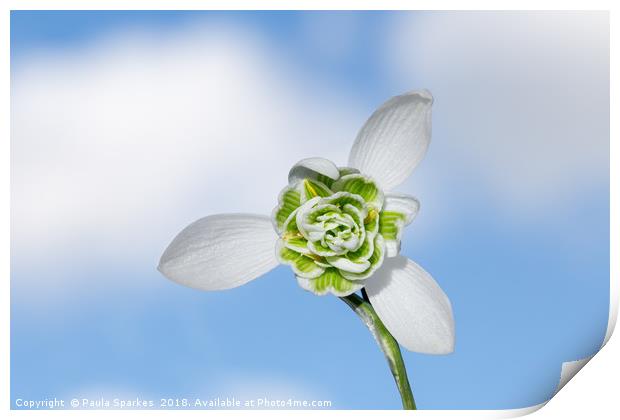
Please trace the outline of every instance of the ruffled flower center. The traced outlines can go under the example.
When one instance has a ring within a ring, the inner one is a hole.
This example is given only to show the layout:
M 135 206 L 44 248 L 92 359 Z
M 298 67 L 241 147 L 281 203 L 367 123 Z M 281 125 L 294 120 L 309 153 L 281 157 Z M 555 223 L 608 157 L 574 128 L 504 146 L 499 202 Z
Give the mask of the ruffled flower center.
M 349 294 L 363 286 L 361 281 L 371 276 L 383 263 L 385 251 L 385 241 L 379 230 L 379 219 L 385 196 L 372 179 L 347 168 L 338 179 L 316 176 L 296 180 L 283 190 L 280 196 L 279 205 L 274 211 L 274 224 L 280 236 L 277 248 L 277 256 L 282 263 L 291 265 L 301 285 L 320 295 L 328 291 L 337 294 Z

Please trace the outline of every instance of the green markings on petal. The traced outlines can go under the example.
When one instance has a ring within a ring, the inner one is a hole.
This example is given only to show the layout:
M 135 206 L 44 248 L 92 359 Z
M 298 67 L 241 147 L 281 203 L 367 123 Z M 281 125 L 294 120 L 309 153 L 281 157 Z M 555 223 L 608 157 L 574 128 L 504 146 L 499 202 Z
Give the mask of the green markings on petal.
M 364 201 L 360 196 L 347 192 L 341 191 L 343 192 L 337 192 L 323 201 L 327 204 L 332 204 L 337 206 L 343 208 L 347 205 L 353 206 L 362 212 L 363 217 L 365 218 L 368 212 L 366 203 Z
M 365 222 L 365 218 L 363 214 L 363 212 L 353 205 L 349 204 L 345 204 L 342 208 L 342 213 L 347 214 L 355 221 L 358 226 L 362 226 Z
M 298 283 L 303 288 L 317 295 L 324 295 L 330 292 L 337 296 L 347 296 L 359 290 L 363 287 L 363 283 L 346 280 L 335 268 L 327 268 L 320 276 L 310 279 L 297 276 Z
M 347 254 L 347 258 L 354 262 L 359 262 L 367 260 L 371 257 L 374 251 L 374 235 L 370 234 L 371 233 L 366 232 L 366 236 L 364 241 L 359 249 L 354 252 L 350 252 Z
M 277 227 L 278 232 L 284 231 L 284 225 L 287 219 L 301 204 L 301 198 L 298 189 L 294 187 L 285 187 L 280 194 L 278 206 L 274 210 L 273 215 L 274 223 Z
M 383 263 L 384 259 L 398 254 L 403 227 L 410 223 L 417 212 L 419 204 L 414 197 L 396 194 L 384 194 L 372 178 L 360 174 L 356 168 L 337 167 L 317 157 L 299 162 L 289 173 L 289 185 L 280 194 L 277 206 L 272 213 L 272 219 L 280 238 L 277 243 L 276 254 L 280 262 L 291 266 L 301 287 L 318 295 L 330 293 L 339 296 L 346 296 L 362 288 L 365 280 L 372 276 Z
M 324 204 L 322 205 L 318 205 L 310 209 L 305 209 L 303 220 L 309 223 L 315 223 L 321 219 L 326 217 L 333 216 L 342 216 L 339 208 L 331 204 Z
M 394 257 L 400 252 L 400 242 L 404 227 L 412 222 L 418 211 L 420 206 L 418 200 L 411 196 L 399 194 L 386 194 L 384 206 L 380 214 L 380 224 L 379 229 L 386 241 L 386 253 L 387 257 Z
M 331 187 L 335 180 L 325 175 L 321 174 L 317 174 L 317 180 L 329 188 L 331 188 Z
M 329 188 L 333 190 L 332 186 L 336 179 L 333 179 L 328 176 L 321 174 L 317 173 L 315 179 L 324 184 Z M 351 174 L 358 174 L 360 171 L 354 168 L 343 167 L 338 168 L 339 172 L 339 177 Z
M 343 177 L 347 175 L 354 174 L 358 174 L 360 173 L 358 169 L 353 168 L 349 167 L 339 167 L 339 173 L 340 177 Z
M 283 224 L 280 232 L 284 235 L 295 235 L 299 233 L 299 230 L 297 226 L 297 215 L 299 211 L 299 208 L 297 208 L 289 215 Z
M 404 214 L 392 211 L 383 211 L 380 213 L 379 226 L 379 232 L 383 235 L 386 240 L 392 240 L 399 239 L 399 235 L 405 222 L 405 216 Z
M 314 255 L 313 258 L 315 259 L 315 263 L 319 266 L 325 268 L 331 268 L 331 265 L 327 262 L 325 258 Z
M 317 157 L 303 159 L 296 163 L 291 169 L 288 178 L 290 186 L 298 183 L 304 179 L 309 179 L 318 180 L 329 186 L 332 182 L 340 177 L 340 172 L 334 163 L 326 159 Z
M 315 260 L 311 257 L 295 251 L 285 246 L 282 241 L 279 241 L 277 248 L 277 257 L 281 263 L 290 265 L 295 273 L 299 276 L 307 278 L 314 278 L 320 276 L 325 270 L 324 268 L 316 264 Z
M 308 241 L 298 232 L 289 232 L 291 231 L 285 233 L 282 237 L 285 247 L 296 252 L 307 255 L 312 254 L 312 253 L 308 248 Z
M 373 252 L 368 261 L 370 265 L 366 270 L 360 273 L 356 273 L 344 270 L 340 270 L 341 275 L 348 280 L 357 281 L 365 279 L 371 276 L 383 263 L 386 253 L 386 244 L 381 234 L 378 234 L 374 239 L 374 243 Z
M 325 272 L 314 280 L 314 287 L 317 293 L 324 294 L 328 292 L 331 285 L 332 277 L 336 274 L 333 269 L 326 269 Z
M 379 210 L 382 208 L 384 200 L 384 195 L 383 193 L 372 179 L 359 174 L 349 174 L 342 177 L 333 184 L 332 188 L 336 191 L 344 191 L 361 196 L 370 207 L 373 207 Z
M 334 256 L 338 254 L 339 253 L 335 251 L 328 247 L 324 246 L 319 241 L 311 242 L 312 241 L 308 242 L 308 248 L 312 253 L 323 257 Z
M 322 182 L 310 179 L 304 179 L 301 185 L 301 201 L 305 203 L 307 201 L 315 197 L 328 197 L 334 193 Z
M 338 296 L 345 296 L 350 294 L 362 288 L 362 284 L 350 281 L 346 279 L 335 269 L 330 269 L 331 273 L 330 274 L 332 278 L 331 281 L 332 293 Z
M 371 209 L 364 220 L 364 226 L 367 233 L 376 234 L 379 230 L 379 224 L 380 214 L 376 209 Z
M 400 251 L 400 241 L 404 227 L 406 223 L 406 216 L 405 214 L 393 211 L 381 211 L 379 219 L 379 231 L 386 241 L 387 251 L 387 257 L 395 257 Z
M 380 234 L 375 237 L 373 253 L 369 259 L 370 264 L 371 262 L 371 267 L 377 267 L 382 264 L 385 256 L 385 245 L 384 238 Z

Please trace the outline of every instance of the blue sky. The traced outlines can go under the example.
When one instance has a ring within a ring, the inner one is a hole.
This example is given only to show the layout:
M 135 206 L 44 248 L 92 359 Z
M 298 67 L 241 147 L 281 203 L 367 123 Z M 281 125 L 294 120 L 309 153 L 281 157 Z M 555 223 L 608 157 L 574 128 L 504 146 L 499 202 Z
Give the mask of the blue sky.
M 426 86 L 434 93 L 433 141 L 425 161 L 399 190 L 419 197 L 422 211 L 407 231 L 401 252 L 430 271 L 452 301 L 457 330 L 456 351 L 448 357 L 403 353 L 419 408 L 519 408 L 548 400 L 557 385 L 562 362 L 589 356 L 600 347 L 607 325 L 609 294 L 609 72 L 607 15 L 600 13 L 516 13 L 102 12 L 13 12 L 11 19 L 12 88 L 12 271 L 11 400 L 110 396 L 151 398 L 220 396 L 331 399 L 335 408 L 400 408 L 399 400 L 385 361 L 364 326 L 336 297 L 314 297 L 298 287 L 289 269 L 283 266 L 241 288 L 213 294 L 187 289 L 167 281 L 155 269 L 159 255 L 178 230 L 202 215 L 232 211 L 269 212 L 293 162 L 317 153 L 343 164 L 357 129 L 382 101 L 403 91 Z M 588 37 L 573 40 L 576 28 L 589 28 Z M 258 175 L 265 186 L 260 192 L 253 181 Z

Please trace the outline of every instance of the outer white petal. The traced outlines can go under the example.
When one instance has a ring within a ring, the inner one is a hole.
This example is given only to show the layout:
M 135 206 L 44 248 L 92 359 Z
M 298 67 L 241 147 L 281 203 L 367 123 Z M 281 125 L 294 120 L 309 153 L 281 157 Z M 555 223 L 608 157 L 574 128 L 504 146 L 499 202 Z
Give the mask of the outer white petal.
M 420 205 L 418 200 L 411 196 L 404 194 L 399 194 L 389 193 L 391 194 L 386 194 L 383 209 L 381 210 L 397 212 L 403 214 L 406 218 L 404 222 L 406 226 L 411 223 L 419 211 Z
M 414 262 L 400 256 L 385 260 L 384 264 L 366 283 L 365 287 L 372 305 L 382 321 L 398 342 L 410 351 L 433 354 L 450 354 L 454 349 L 455 328 L 450 301 L 443 291 L 430 275 Z
M 390 99 L 374 112 L 359 132 L 350 153 L 349 160 L 349 165 L 358 169 L 364 174 L 372 176 L 384 190 L 390 190 L 403 182 L 423 158 L 430 142 L 431 134 L 431 108 L 433 99 L 429 91 L 423 90 L 407 93 Z
M 277 238 L 269 217 L 249 214 L 223 214 L 205 217 L 189 225 L 178 234 L 167 248 L 161 258 L 158 268 L 167 278 L 183 285 L 208 291 L 227 289 L 240 286 L 258 277 L 276 267 L 279 263 L 276 258 L 274 248 Z
M 339 178 L 340 174 L 338 167 L 332 161 L 322 158 L 315 157 L 304 159 L 295 164 L 291 169 L 288 176 L 289 185 L 293 185 L 306 178 L 316 179 L 316 174 L 321 174 L 335 180 Z

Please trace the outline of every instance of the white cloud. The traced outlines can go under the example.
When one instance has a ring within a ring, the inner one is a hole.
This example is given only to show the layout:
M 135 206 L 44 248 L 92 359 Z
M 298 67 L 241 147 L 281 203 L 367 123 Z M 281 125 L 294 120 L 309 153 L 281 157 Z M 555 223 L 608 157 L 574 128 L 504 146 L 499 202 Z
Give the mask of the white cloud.
M 449 12 L 407 16 L 397 24 L 388 40 L 388 69 L 396 76 L 399 89 L 414 84 L 428 87 L 435 95 L 433 156 L 442 158 L 434 162 L 457 172 L 474 175 L 475 190 L 486 183 L 508 212 L 533 214 L 542 209 L 566 206 L 579 199 L 574 193 L 585 191 L 608 178 L 609 136 L 609 29 L 607 13 L 553 13 Z M 445 181 L 455 188 L 454 179 Z
M 30 268 L 50 264 L 72 270 L 71 263 L 85 264 L 89 261 L 156 265 L 157 258 L 174 234 L 194 219 L 217 212 L 240 212 L 269 213 L 293 163 L 310 155 L 323 155 L 344 164 L 354 137 L 365 116 L 355 105 L 353 98 L 341 97 L 286 63 L 276 50 L 254 32 L 223 26 L 204 30 L 191 27 L 167 39 L 146 31 L 125 33 L 78 50 L 41 53 L 15 63 L 12 87 L 12 246 L 14 262 Z
M 223 212 L 269 213 L 292 163 L 311 155 L 321 155 L 345 164 L 355 133 L 368 115 L 358 99 L 346 95 L 283 57 L 270 42 L 246 28 L 212 25 L 208 29 L 192 27 L 164 36 L 143 29 L 125 32 L 78 49 L 42 51 L 14 63 L 12 86 L 12 263 L 22 276 L 14 286 L 27 292 L 35 287 L 44 298 L 54 291 L 65 293 L 78 285 L 60 285 L 56 282 L 75 278 L 75 270 L 106 266 L 155 267 L 159 254 L 175 234 L 189 222 L 208 214 Z M 403 192 L 414 192 L 422 201 L 422 212 L 415 233 L 417 239 L 441 229 L 448 206 L 439 205 L 443 188 L 454 188 L 452 179 L 443 178 L 446 166 L 477 174 L 476 183 L 488 182 L 509 210 L 532 210 L 544 205 L 566 205 L 573 192 L 607 176 L 608 162 L 608 31 L 605 14 L 536 16 L 529 14 L 423 14 L 397 22 L 387 41 L 391 55 L 386 69 L 398 69 L 395 93 L 417 87 L 429 87 L 435 96 L 433 145 L 430 153 Z M 354 37 L 357 25 L 353 19 L 344 31 Z M 325 23 L 320 20 L 307 23 L 312 32 Z

